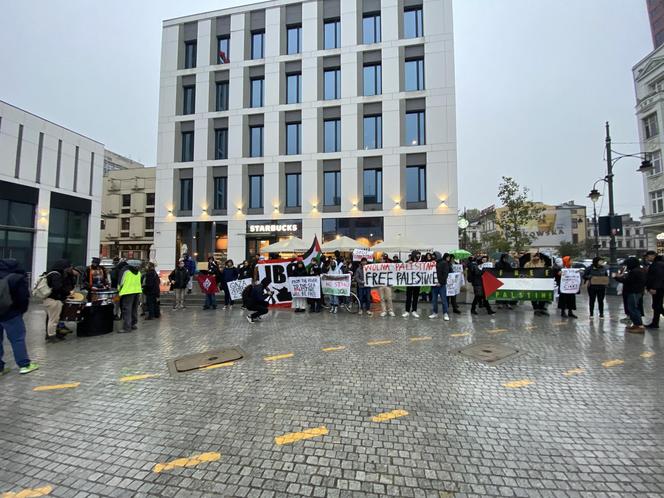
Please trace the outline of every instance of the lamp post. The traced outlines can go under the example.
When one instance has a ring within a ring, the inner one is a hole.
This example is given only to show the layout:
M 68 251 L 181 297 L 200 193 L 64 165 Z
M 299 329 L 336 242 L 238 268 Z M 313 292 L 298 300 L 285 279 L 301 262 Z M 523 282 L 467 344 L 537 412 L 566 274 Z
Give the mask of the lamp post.
M 593 204 L 593 218 L 594 240 L 594 244 L 593 246 L 595 254 L 595 257 L 599 257 L 599 249 L 600 247 L 599 240 L 598 223 L 596 207 L 596 203 L 601 195 L 599 191 L 596 188 L 597 183 L 601 181 L 606 181 L 602 178 L 597 180 L 594 184 L 588 196 Z

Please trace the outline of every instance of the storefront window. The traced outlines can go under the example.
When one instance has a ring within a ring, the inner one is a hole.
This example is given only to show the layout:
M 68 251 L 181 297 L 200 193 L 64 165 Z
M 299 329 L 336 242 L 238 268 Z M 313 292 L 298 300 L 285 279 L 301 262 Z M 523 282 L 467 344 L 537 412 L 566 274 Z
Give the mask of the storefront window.
M 383 240 L 383 217 L 365 217 L 363 218 L 326 218 L 322 220 L 322 227 L 323 241 L 326 242 L 336 239 L 337 235 L 342 236 L 347 236 L 366 243 L 371 246 Z
M 87 250 L 88 218 L 88 214 L 56 208 L 51 208 L 49 218 L 48 252 L 47 261 L 47 267 L 50 268 L 58 259 L 68 259 L 74 266 L 84 266 L 87 262 L 86 254 Z

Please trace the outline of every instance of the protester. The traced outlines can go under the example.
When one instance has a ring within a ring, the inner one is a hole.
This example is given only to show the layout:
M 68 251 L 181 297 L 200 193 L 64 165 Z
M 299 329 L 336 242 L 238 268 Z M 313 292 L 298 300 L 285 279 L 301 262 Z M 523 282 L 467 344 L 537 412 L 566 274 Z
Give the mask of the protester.
M 452 308 L 454 314 L 460 314 L 461 312 L 458 306 L 457 299 L 457 294 L 448 297 L 449 303 Z M 449 254 L 449 271 L 450 273 L 454 272 L 455 258 L 453 254 Z M 459 273 L 461 273 L 462 282 L 463 284 L 463 270 Z M 459 294 L 460 290 L 461 286 L 459 286 Z
M 160 288 L 160 279 L 158 274 L 156 271 L 154 263 L 150 262 L 147 267 L 146 273 L 143 277 L 143 293 L 145 297 L 145 303 L 147 310 L 147 315 L 146 320 L 150 320 L 160 317 L 160 308 L 159 304 Z
M 483 256 L 476 261 L 472 257 L 468 258 L 468 279 L 471 285 L 473 286 L 474 298 L 471 305 L 471 314 L 477 315 L 477 306 L 484 307 L 489 315 L 495 314 L 485 296 L 483 285 L 482 277 L 484 270 L 480 266 L 489 260 L 486 256 Z
M 220 281 L 219 277 L 220 271 L 219 265 L 215 259 L 214 256 L 209 256 L 208 259 L 208 267 L 207 269 L 208 273 L 214 275 L 218 282 Z
M 39 365 L 31 361 L 28 354 L 25 340 L 26 334 L 26 329 L 23 317 L 29 306 L 30 293 L 26 274 L 15 259 L 0 259 L 0 279 L 6 279 L 10 302 L 0 310 L 0 377 L 6 374 L 10 371 L 3 360 L 4 352 L 3 342 L 5 333 L 11 345 L 15 362 L 19 369 L 19 374 L 27 374 L 38 369 Z
M 510 257 L 508 253 L 502 253 L 499 259 L 496 263 L 494 268 L 498 271 L 511 271 L 513 268 L 509 261 L 509 257 Z M 505 308 L 511 310 L 516 303 L 513 301 L 509 301 L 497 300 L 496 303 L 499 308 Z
M 411 314 L 415 319 L 420 317 L 417 311 L 418 300 L 420 292 L 420 286 L 410 286 L 406 288 L 406 297 L 405 310 L 403 314 L 402 312 L 402 317 L 406 318 Z M 422 254 L 418 251 L 413 251 L 410 256 L 408 261 L 413 263 L 415 262 L 419 262 Z
M 42 301 L 46 309 L 47 315 L 46 342 L 50 343 L 65 339 L 66 334 L 70 332 L 60 320 L 64 303 L 75 287 L 76 277 L 77 272 L 72 267 L 71 263 L 66 258 L 55 262 L 47 273 L 47 282 L 48 286 L 51 290 L 51 294 Z
M 323 303 L 322 292 L 321 288 L 321 297 L 317 299 L 315 298 L 311 298 L 307 299 L 309 306 L 310 313 L 317 313 L 321 311 Z M 317 259 L 313 259 L 310 266 L 308 273 L 309 276 L 321 276 L 322 270 L 319 262 Z
M 113 268 L 109 271 L 110 284 L 112 289 L 117 289 L 118 285 L 119 277 L 118 272 L 119 274 L 118 267 L 121 261 L 117 256 L 113 258 Z M 120 307 L 119 300 L 114 300 L 114 320 L 122 320 L 120 315 L 121 311 Z
M 433 254 L 436 264 L 437 285 L 432 288 L 431 300 L 432 302 L 432 312 L 429 316 L 430 319 L 434 319 L 438 317 L 438 300 L 440 296 L 442 302 L 443 318 L 445 321 L 449 321 L 447 291 L 447 281 L 450 270 L 450 255 L 446 252 L 443 256 L 439 251 L 435 251 Z
M 561 317 L 578 318 L 578 316 L 574 314 L 574 310 L 576 310 L 576 294 L 564 293 L 560 292 L 558 299 L 558 307 Z M 569 255 L 556 259 L 556 266 L 557 266 L 554 277 L 557 285 L 560 288 L 562 273 L 562 269 L 570 269 L 572 264 L 572 259 Z
M 338 266 L 336 260 L 332 259 L 329 262 L 329 267 L 326 273 L 329 275 L 344 275 L 343 266 Z M 339 300 L 339 296 L 335 295 L 330 295 L 330 313 L 336 314 L 338 312 Z
M 364 268 L 368 263 L 367 257 L 363 257 L 360 262 L 360 266 L 357 268 L 353 277 L 356 283 L 358 292 L 358 296 L 360 303 L 359 315 L 362 315 L 365 310 L 368 316 L 372 316 L 373 312 L 370 310 L 371 302 L 370 292 L 371 288 L 366 285 Z
M 379 294 L 381 307 L 381 312 L 380 316 L 384 317 L 388 315 L 394 318 L 395 314 L 393 308 L 393 295 L 392 288 L 388 286 L 381 286 L 377 289 Z M 382 254 L 382 263 L 389 263 L 391 262 L 387 253 Z
M 238 278 L 239 280 L 243 280 L 248 278 L 252 278 L 252 270 L 250 265 L 248 261 L 244 260 L 237 269 L 238 271 Z M 221 281 L 223 282 L 223 278 Z
M 545 268 L 545 263 L 538 252 L 531 257 L 529 261 L 525 263 L 524 267 L 527 269 Z M 535 316 L 536 315 L 541 315 L 548 316 L 549 314 L 547 310 L 547 301 L 531 301 Z
M 212 309 L 216 310 L 217 308 L 216 295 L 219 290 L 218 288 L 216 275 L 206 270 L 205 271 L 201 271 L 197 274 L 196 278 L 199 284 L 201 290 L 205 296 L 205 302 L 203 308 L 205 310 Z
M 228 282 L 238 280 L 239 273 L 237 268 L 234 265 L 234 261 L 229 259 L 226 262 L 221 276 L 222 280 L 222 286 L 224 293 L 224 310 L 228 309 L 232 309 L 233 302 L 228 285 Z
M 243 299 L 243 303 L 246 309 L 254 312 L 251 314 L 246 316 L 246 318 L 251 324 L 262 319 L 260 317 L 268 313 L 268 305 L 266 301 L 274 293 L 271 291 L 267 291 L 271 282 L 269 278 L 265 277 L 260 283 L 253 284 L 249 286 L 244 290 L 242 295 Z
M 87 300 L 92 301 L 92 295 L 95 291 L 104 290 L 109 288 L 109 282 L 107 273 L 105 268 L 100 265 L 101 260 L 97 257 L 93 257 L 91 261 L 91 265 L 87 267 L 84 273 L 81 288 L 87 291 Z
M 587 284 L 589 299 L 589 312 L 591 320 L 594 315 L 595 302 L 597 302 L 599 313 L 599 318 L 604 318 L 604 302 L 607 284 L 608 284 L 608 273 L 604 265 L 604 261 L 599 256 L 592 259 L 592 264 L 584 271 L 583 279 Z
M 664 261 L 661 255 L 657 255 L 655 251 L 647 251 L 646 258 L 650 263 L 647 270 L 647 280 L 646 287 L 649 294 L 651 294 L 653 314 L 652 321 L 646 327 L 650 329 L 658 329 L 660 317 L 663 313 L 664 289 Z
M 647 281 L 647 275 L 645 270 L 641 267 L 637 258 L 631 257 L 626 259 L 624 263 L 625 270 L 613 276 L 616 280 L 623 283 L 623 293 L 626 299 L 628 314 L 631 320 L 631 325 L 627 327 L 627 331 L 633 333 L 644 333 L 645 329 L 642 319 L 642 307 L 643 293 L 645 289 Z
M 182 309 L 186 308 L 185 304 L 185 293 L 189 280 L 189 273 L 185 267 L 185 263 L 183 259 L 179 259 L 177 266 L 169 275 L 169 281 L 171 285 L 171 289 L 174 290 L 175 294 L 173 309 Z
M 193 279 L 196 272 L 196 265 L 195 261 L 191 258 L 189 254 L 184 254 L 184 265 L 188 273 L 189 277 L 187 284 L 187 294 L 191 294 L 193 287 Z
M 135 266 L 128 265 L 126 269 L 123 273 L 119 285 L 118 290 L 122 312 L 123 324 L 122 330 L 117 333 L 128 333 L 137 329 L 138 315 L 139 298 L 142 293 L 141 280 L 141 276 L 139 271 Z

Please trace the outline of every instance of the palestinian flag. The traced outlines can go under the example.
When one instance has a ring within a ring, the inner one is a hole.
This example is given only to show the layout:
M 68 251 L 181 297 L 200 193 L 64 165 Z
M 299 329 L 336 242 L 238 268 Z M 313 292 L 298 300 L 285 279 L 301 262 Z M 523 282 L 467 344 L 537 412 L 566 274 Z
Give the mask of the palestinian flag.
M 312 244 L 312 245 L 308 251 L 302 256 L 303 262 L 308 272 L 312 264 L 315 259 L 319 264 L 322 254 L 321 248 L 316 235 Z
M 506 301 L 554 301 L 554 282 L 552 268 L 520 268 L 522 269 L 505 270 L 485 269 L 482 279 L 485 295 L 487 299 Z

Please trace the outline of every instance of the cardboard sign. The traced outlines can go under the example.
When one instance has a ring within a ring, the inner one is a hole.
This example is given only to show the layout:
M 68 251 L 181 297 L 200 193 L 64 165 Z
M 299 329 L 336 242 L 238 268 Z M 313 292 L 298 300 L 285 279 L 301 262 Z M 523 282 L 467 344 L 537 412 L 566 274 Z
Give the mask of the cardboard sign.
M 290 277 L 289 282 L 291 293 L 294 298 L 304 298 L 319 299 L 321 294 L 321 287 L 320 278 L 317 276 L 309 276 L 307 277 Z
M 267 277 L 271 282 L 268 288 L 274 294 L 268 299 L 268 304 L 273 305 L 290 304 L 292 301 L 292 295 L 288 284 L 287 267 L 291 262 L 291 260 L 282 259 L 268 260 L 260 262 L 257 266 L 258 270 L 258 282 Z
M 374 258 L 374 252 L 370 249 L 354 249 L 352 253 L 352 260 L 355 262 L 360 262 L 364 258 L 366 258 L 368 262 L 373 262 Z
M 575 294 L 579 292 L 581 284 L 581 275 L 579 271 L 575 269 L 569 268 L 564 268 L 561 270 L 560 289 L 560 294 Z
M 236 280 L 227 282 L 226 284 L 229 290 L 230 297 L 233 301 L 242 299 L 242 293 L 246 287 L 252 283 L 251 277 L 246 279 Z
M 368 287 L 394 286 L 405 287 L 432 286 L 437 284 L 436 261 L 424 262 L 386 263 L 369 264 L 365 266 L 365 282 Z
M 159 272 L 160 288 L 160 293 L 164 293 L 171 292 L 169 278 L 169 276 L 171 272 L 170 270 L 160 270 Z
M 494 267 L 494 263 L 492 262 L 486 262 L 480 265 L 481 270 L 482 269 L 493 269 Z
M 446 288 L 447 296 L 455 296 L 461 292 L 461 287 L 463 278 L 463 274 L 459 273 L 449 273 L 448 276 Z
M 350 296 L 351 278 L 351 274 L 343 274 L 335 275 L 323 274 L 321 277 L 321 285 L 323 294 L 327 295 Z

